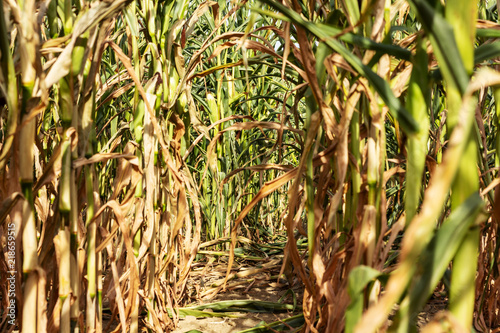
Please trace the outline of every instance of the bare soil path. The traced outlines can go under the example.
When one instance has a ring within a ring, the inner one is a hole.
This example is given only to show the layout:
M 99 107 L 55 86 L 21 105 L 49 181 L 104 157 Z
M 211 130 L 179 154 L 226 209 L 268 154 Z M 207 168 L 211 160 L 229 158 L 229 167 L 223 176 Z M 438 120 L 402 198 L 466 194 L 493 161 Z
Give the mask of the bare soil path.
M 300 306 L 302 301 L 303 294 L 298 280 L 291 289 L 289 285 L 284 279 L 277 279 L 280 267 L 277 261 L 271 261 L 261 265 L 244 267 L 243 266 L 236 270 L 241 277 L 230 280 L 226 292 L 219 291 L 212 299 L 200 297 L 191 305 L 200 305 L 219 302 L 242 300 L 250 300 L 277 303 L 284 303 L 292 305 L 295 297 L 296 310 L 282 311 L 273 311 L 269 309 L 261 309 L 265 312 L 232 312 L 235 318 L 197 318 L 193 316 L 188 316 L 180 319 L 174 333 L 196 332 L 211 333 L 224 333 L 237 332 L 283 320 L 302 313 Z M 223 265 L 200 269 L 193 272 L 193 282 L 189 287 L 193 294 L 208 296 L 211 292 L 215 291 L 223 279 L 226 269 Z M 292 327 L 287 328 L 285 323 L 285 331 L 291 331 Z M 207 309 L 203 311 L 213 312 L 213 310 Z M 267 331 L 272 332 L 269 328 Z

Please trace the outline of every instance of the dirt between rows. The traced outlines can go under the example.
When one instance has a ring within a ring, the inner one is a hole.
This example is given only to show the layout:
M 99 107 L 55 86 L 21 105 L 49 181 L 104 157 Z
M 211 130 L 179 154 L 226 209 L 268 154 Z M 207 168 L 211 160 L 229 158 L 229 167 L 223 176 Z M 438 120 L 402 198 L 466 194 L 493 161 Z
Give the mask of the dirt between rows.
M 187 287 L 190 300 L 184 307 L 203 305 L 225 301 L 238 300 L 249 300 L 293 304 L 293 299 L 289 289 L 293 290 L 298 308 L 293 311 L 275 312 L 230 312 L 234 317 L 221 317 L 199 318 L 189 315 L 179 319 L 177 326 L 172 333 L 235 333 L 259 326 L 283 320 L 302 313 L 303 287 L 301 282 L 296 277 L 291 287 L 285 279 L 276 279 L 281 266 L 271 262 L 260 267 L 267 266 L 264 271 L 228 281 L 227 290 L 223 291 L 217 288 L 224 279 L 226 271 L 225 263 L 210 265 L 194 268 Z M 417 325 L 419 331 L 441 311 L 447 308 L 447 299 L 442 287 L 436 289 L 433 295 L 419 315 Z M 234 271 L 240 272 L 256 270 L 257 268 L 250 265 L 242 265 Z M 391 323 L 391 317 L 386 324 L 386 329 Z M 214 312 L 210 309 L 205 309 L 204 312 Z M 109 323 L 110 317 L 106 319 L 104 324 Z M 298 330 L 290 328 L 289 332 Z M 267 332 L 274 332 L 270 328 Z M 117 325 L 109 325 L 113 328 Z
M 264 322 L 268 324 L 282 320 L 302 313 L 300 308 L 292 312 L 261 312 L 257 313 L 245 312 L 234 313 L 238 318 L 197 318 L 193 316 L 188 316 L 180 319 L 177 327 L 172 333 L 184 333 L 194 330 L 200 331 L 204 333 L 227 333 L 238 332 L 258 326 Z M 251 277 L 255 280 L 251 282 L 245 282 L 238 286 L 230 288 L 225 292 L 218 293 L 214 298 L 206 301 L 202 300 L 197 301 L 194 305 L 198 305 L 223 301 L 240 300 L 254 300 L 278 303 L 290 288 L 287 282 L 282 281 L 271 280 L 263 274 Z M 297 304 L 301 305 L 303 296 L 303 292 L 299 283 L 295 283 L 292 289 L 296 296 Z M 292 296 L 289 293 L 283 301 L 284 303 L 293 304 Z M 210 277 L 204 281 L 204 285 L 210 285 L 211 281 Z M 237 281 L 230 281 L 234 284 Z

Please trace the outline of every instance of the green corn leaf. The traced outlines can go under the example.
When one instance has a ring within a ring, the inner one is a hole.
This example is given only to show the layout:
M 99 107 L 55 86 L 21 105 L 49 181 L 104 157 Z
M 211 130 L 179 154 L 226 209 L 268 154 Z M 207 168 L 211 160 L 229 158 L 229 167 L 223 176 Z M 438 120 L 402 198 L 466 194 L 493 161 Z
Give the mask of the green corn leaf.
M 340 54 L 352 67 L 356 71 L 367 79 L 373 86 L 387 105 L 395 118 L 400 122 L 403 129 L 410 134 L 414 134 L 419 128 L 418 124 L 415 120 L 394 95 L 388 83 L 368 67 L 362 63 L 362 61 L 344 46 L 324 29 L 317 25 L 304 19 L 297 13 L 277 2 L 270 0 L 264 0 L 264 2 L 283 13 L 292 21 L 307 30 L 325 43 L 336 52 Z
M 184 308 L 180 308 L 176 310 L 178 315 L 182 318 L 186 317 L 187 316 L 193 316 L 197 318 L 225 318 L 223 317 L 232 318 L 238 318 L 239 316 L 232 313 L 220 312 L 207 312 L 199 310 L 188 309 Z M 172 317 L 172 314 L 171 309 L 167 309 L 168 312 L 170 317 Z
M 294 309 L 294 305 L 290 304 L 270 302 L 263 301 L 249 300 L 234 300 L 230 301 L 222 301 L 193 307 L 185 308 L 187 310 L 197 310 L 201 311 L 205 309 L 211 309 L 216 312 L 222 312 L 220 311 L 231 312 L 257 312 L 280 311 L 291 311 Z
M 411 0 L 418 13 L 420 20 L 424 28 L 429 34 L 437 57 L 445 78 L 449 77 L 461 94 L 464 94 L 469 80 L 467 72 L 465 68 L 461 57 L 458 57 L 459 51 L 452 28 L 442 15 L 433 8 L 424 0 Z
M 476 219 L 484 207 L 484 203 L 477 192 L 469 197 L 466 201 L 455 210 L 436 233 L 429 244 L 423 252 L 417 265 L 417 269 L 409 292 L 410 304 L 408 315 L 413 316 L 416 320 L 416 316 L 423 307 L 426 301 L 430 296 L 452 260 L 467 234 L 470 227 L 479 221 Z M 411 326 L 416 324 L 410 322 Z
M 474 59 L 474 63 L 477 64 L 490 59 L 495 58 L 500 56 L 500 42 L 492 42 L 494 43 L 484 44 L 481 45 L 475 49 Z
M 305 322 L 303 313 L 286 319 L 267 324 L 260 325 L 256 327 L 241 331 L 237 333 L 266 333 L 287 330 L 291 327 L 296 328 L 302 326 Z
M 427 151 L 428 132 L 430 124 L 427 111 L 427 107 L 429 99 L 428 93 L 427 64 L 428 61 L 426 51 L 424 47 L 425 41 L 419 41 L 409 85 L 408 90 L 406 106 L 412 115 L 420 124 L 420 129 L 415 136 L 408 138 L 407 151 L 407 159 L 408 163 L 406 177 L 406 200 L 405 204 L 406 216 L 406 221 L 408 225 L 416 213 L 420 200 L 421 187 Z
M 353 332 L 355 325 L 361 317 L 363 311 L 364 301 L 364 291 L 368 284 L 381 275 L 381 273 L 377 270 L 368 266 L 361 265 L 354 268 L 349 275 L 348 282 L 348 293 L 351 300 L 346 312 L 346 324 L 345 331 L 348 333 Z
M 496 29 L 491 29 L 485 28 L 487 29 L 477 29 L 476 33 L 476 37 L 491 38 L 500 38 L 500 30 Z

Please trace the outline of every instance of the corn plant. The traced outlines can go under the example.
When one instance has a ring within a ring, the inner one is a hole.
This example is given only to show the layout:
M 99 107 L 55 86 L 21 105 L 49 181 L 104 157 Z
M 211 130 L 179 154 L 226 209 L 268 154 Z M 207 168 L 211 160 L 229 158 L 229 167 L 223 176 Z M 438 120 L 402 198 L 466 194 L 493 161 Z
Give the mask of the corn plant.
M 250 244 L 263 247 L 285 236 L 286 242 L 281 270 L 290 285 L 299 280 L 304 290 L 303 315 L 285 320 L 307 331 L 336 332 L 417 331 L 417 317 L 437 286 L 450 275 L 448 312 L 440 317 L 458 331 L 498 329 L 499 182 L 499 76 L 495 59 L 500 55 L 498 9 L 485 1 L 383 0 L 283 1 L 170 1 L 8 0 L 0 8 L 0 233 L 6 235 L 15 229 L 15 286 L 15 296 L 3 285 L 0 294 L 5 309 L 14 297 L 18 314 L 13 326 L 2 311 L 1 330 L 85 332 L 132 331 L 168 332 L 176 326 L 181 315 L 204 315 L 199 307 L 185 307 L 193 296 L 187 292 L 192 266 L 199 256 L 228 256 L 226 282 L 232 277 L 238 248 Z M 7 254 L 0 259 L 2 281 L 10 258 Z M 228 285 L 220 283 L 211 295 L 224 291 Z M 439 318 L 425 328 L 431 331 Z M 283 328 L 280 322 L 269 327 Z

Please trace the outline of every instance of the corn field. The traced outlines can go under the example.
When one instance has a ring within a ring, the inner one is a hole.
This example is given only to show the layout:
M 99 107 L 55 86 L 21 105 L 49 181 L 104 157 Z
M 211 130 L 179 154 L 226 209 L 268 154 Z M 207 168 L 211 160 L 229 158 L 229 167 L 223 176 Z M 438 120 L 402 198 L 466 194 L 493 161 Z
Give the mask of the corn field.
M 299 325 L 286 324 L 283 329 L 300 332 L 500 332 L 500 173 L 500 32 L 499 1 L 475 0 L 253 0 L 231 1 L 165 0 L 3 0 L 0 11 L 0 241 L 3 252 L 0 258 L 0 332 L 171 332 L 185 314 L 200 315 L 192 299 L 207 300 L 226 292 L 240 265 L 268 248 L 278 248 L 279 274 L 274 280 L 298 283 L 303 290 Z M 193 288 L 193 266 L 206 266 L 225 257 L 225 278 L 211 289 Z M 417 318 L 438 287 L 447 299 L 446 308 L 422 327 Z M 251 332 L 277 332 L 267 325 Z M 260 273 L 270 266 L 254 261 Z

